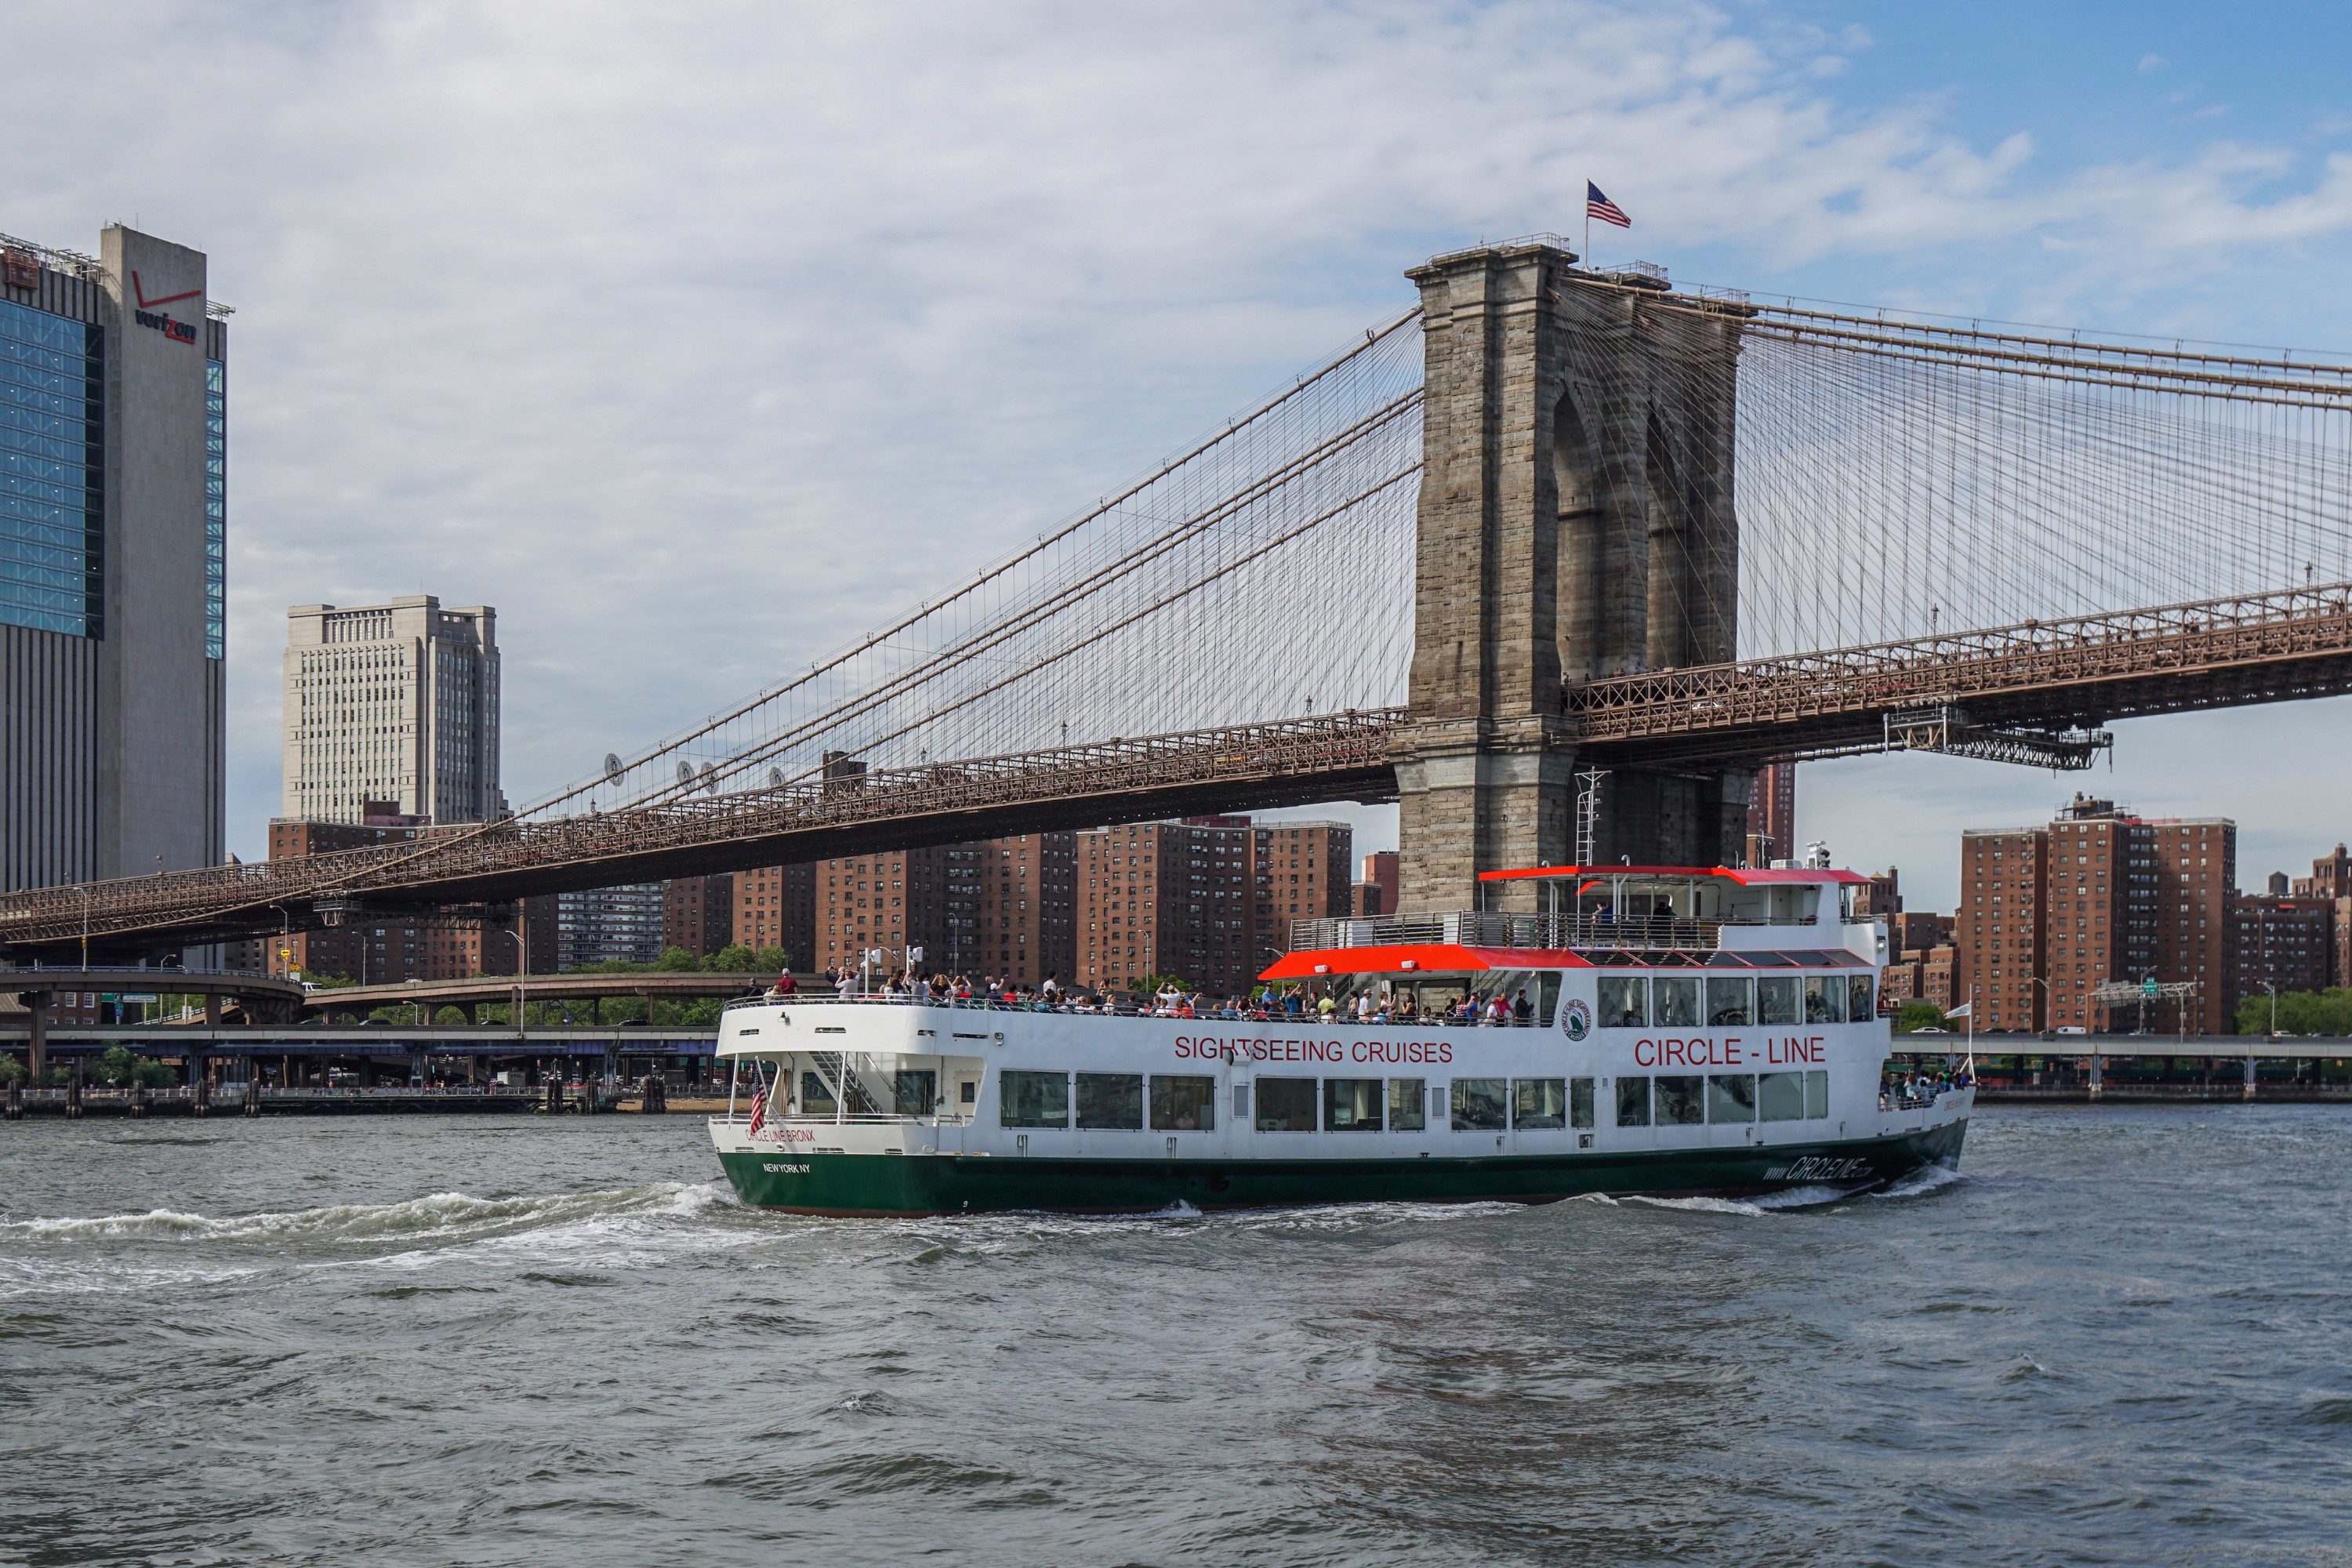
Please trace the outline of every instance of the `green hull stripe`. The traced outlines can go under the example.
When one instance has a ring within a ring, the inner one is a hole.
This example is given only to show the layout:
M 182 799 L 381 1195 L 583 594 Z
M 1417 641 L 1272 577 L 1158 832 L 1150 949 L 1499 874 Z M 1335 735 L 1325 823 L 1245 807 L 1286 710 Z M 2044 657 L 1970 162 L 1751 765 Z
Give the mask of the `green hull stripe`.
M 1927 1131 L 1874 1140 L 1774 1146 L 1456 1159 L 1365 1160 L 1118 1160 L 970 1155 L 847 1155 L 778 1150 L 721 1153 L 721 1165 L 740 1198 L 752 1206 L 820 1215 L 870 1216 L 1013 1210 L 1105 1213 L 1152 1212 L 1181 1203 L 1202 1209 L 1361 1202 L 1552 1201 L 1585 1194 L 1665 1195 L 1750 1194 L 1805 1185 L 1867 1186 L 1895 1180 L 1933 1163 L 1957 1164 L 1967 1125 L 1964 1120 Z

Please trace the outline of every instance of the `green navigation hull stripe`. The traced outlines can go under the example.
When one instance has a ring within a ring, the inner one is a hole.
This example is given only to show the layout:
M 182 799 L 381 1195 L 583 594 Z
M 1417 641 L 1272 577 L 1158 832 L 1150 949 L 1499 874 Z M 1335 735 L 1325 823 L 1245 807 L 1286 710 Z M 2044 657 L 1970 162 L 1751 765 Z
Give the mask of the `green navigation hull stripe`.
M 1126 1160 L 1026 1156 L 839 1154 L 781 1149 L 723 1152 L 720 1163 L 736 1193 L 747 1205 L 789 1212 L 845 1216 L 887 1216 L 1009 1210 L 1111 1213 L 1152 1212 L 1181 1203 L 1201 1209 L 1362 1202 L 1552 1201 L 1581 1194 L 1743 1195 L 1808 1185 L 1863 1187 L 1891 1182 L 1931 1164 L 1957 1164 L 1967 1125 L 1965 1121 L 1880 1139 L 1788 1145 L 1447 1159 Z

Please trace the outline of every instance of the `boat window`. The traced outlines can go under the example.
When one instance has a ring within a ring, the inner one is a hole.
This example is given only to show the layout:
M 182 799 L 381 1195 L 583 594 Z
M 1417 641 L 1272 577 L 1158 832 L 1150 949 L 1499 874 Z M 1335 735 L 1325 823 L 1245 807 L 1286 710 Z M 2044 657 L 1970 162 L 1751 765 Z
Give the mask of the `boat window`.
M 1610 1027 L 1646 1027 L 1648 1024 L 1648 981 L 1645 976 L 1603 975 L 1597 980 L 1597 1014 L 1600 1026 Z
M 1595 1124 L 1594 1079 L 1589 1078 L 1577 1078 L 1570 1080 L 1570 1126 L 1579 1129 L 1592 1129 Z
M 1139 1131 L 1142 1127 L 1142 1079 L 1140 1075 L 1092 1073 L 1076 1073 L 1076 1126 L 1082 1129 L 1127 1130 Z
M 1710 1026 L 1745 1026 L 1752 1023 L 1755 1005 L 1753 978 L 1745 976 L 1710 976 L 1705 982 L 1706 1017 Z
M 1832 975 L 1809 975 L 1804 978 L 1805 996 L 1805 1023 L 1811 1024 L 1843 1022 L 1844 990 L 1842 977 Z
M 1746 1074 L 1709 1075 L 1707 1096 L 1707 1121 L 1712 1123 L 1753 1123 L 1757 1119 L 1756 1100 L 1757 1087 L 1755 1075 Z
M 1565 1080 L 1558 1079 L 1517 1079 L 1514 1084 L 1513 1125 L 1522 1130 L 1544 1130 L 1563 1128 L 1566 1124 L 1567 1100 Z
M 836 1102 L 832 1087 L 823 1076 L 813 1070 L 803 1070 L 801 1075 L 801 1097 L 803 1114 L 833 1114 Z
M 1797 976 L 1760 977 L 1758 982 L 1758 1010 L 1756 1022 L 1761 1025 L 1794 1025 L 1801 1022 L 1800 1005 L 1801 981 Z
M 894 1099 L 896 1113 L 902 1116 L 925 1116 L 932 1114 L 938 1100 L 936 1070 L 930 1069 L 902 1069 L 896 1070 L 894 1080 Z
M 1452 1083 L 1451 1126 L 1455 1131 L 1502 1131 L 1507 1125 L 1507 1080 L 1500 1079 L 1453 1079 Z
M 1657 1125 L 1693 1125 L 1702 1123 L 1704 1108 L 1702 1094 L 1704 1079 L 1697 1075 L 1657 1076 L 1653 1081 Z
M 1848 998 L 1847 1019 L 1856 1022 L 1867 1022 L 1874 1017 L 1872 978 L 1864 973 L 1847 976 Z
M 1325 1130 L 1335 1131 L 1381 1131 L 1382 1079 L 1325 1079 Z
M 1250 1125 L 1251 1110 L 1251 1085 L 1247 1083 L 1236 1083 L 1233 1089 L 1233 1115 L 1235 1122 L 1244 1127 Z
M 1149 1081 L 1150 1124 L 1155 1131 L 1213 1131 L 1214 1126 L 1214 1079 L 1207 1076 L 1174 1075 L 1153 1075 Z
M 1658 978 L 1653 982 L 1653 996 L 1655 1009 L 1654 1023 L 1661 1026 L 1696 1026 L 1700 1022 L 1699 981 L 1695 977 Z
M 1617 1123 L 1618 1127 L 1645 1127 L 1651 1125 L 1650 1080 L 1645 1077 L 1621 1077 L 1616 1079 Z
M 1068 1075 L 1057 1072 L 1008 1070 L 1003 1073 L 1000 1094 L 1000 1124 L 1006 1127 L 1065 1128 L 1069 1121 Z
M 1392 1131 L 1417 1131 L 1425 1130 L 1424 1107 L 1424 1080 L 1420 1079 L 1399 1079 L 1388 1080 L 1388 1127 Z
M 1805 1114 L 1807 1119 L 1822 1119 L 1829 1116 L 1829 1074 L 1824 1070 L 1811 1070 L 1805 1073 Z
M 1258 1131 L 1315 1131 L 1317 1125 L 1317 1080 L 1313 1079 L 1264 1078 L 1256 1079 L 1257 1101 L 1255 1126 Z
M 1767 1122 L 1798 1121 L 1804 1117 L 1803 1075 L 1801 1071 L 1760 1074 L 1758 1089 L 1758 1104 L 1761 1121 Z
M 1550 1027 L 1555 1021 L 1562 981 L 1561 975 L 1556 972 L 1539 973 L 1538 977 L 1538 1013 L 1537 1023 L 1542 1027 Z

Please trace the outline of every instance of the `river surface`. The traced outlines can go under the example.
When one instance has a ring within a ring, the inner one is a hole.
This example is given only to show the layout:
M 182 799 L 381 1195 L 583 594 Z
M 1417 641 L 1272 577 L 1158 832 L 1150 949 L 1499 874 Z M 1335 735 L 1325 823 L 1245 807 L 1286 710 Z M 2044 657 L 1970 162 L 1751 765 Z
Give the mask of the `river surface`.
M 1365 1207 L 1106 1221 L 1019 1215 L 927 1222 L 824 1221 L 745 1212 L 722 1190 L 698 1118 L 281 1120 L 0 1124 L 0 1563 L 347 1564 L 1005 1563 L 2345 1563 L 2352 1557 L 2352 1115 L 2337 1109 L 1983 1112 L 1957 1179 L 1813 1206 L 1577 1201 L 1534 1209 Z

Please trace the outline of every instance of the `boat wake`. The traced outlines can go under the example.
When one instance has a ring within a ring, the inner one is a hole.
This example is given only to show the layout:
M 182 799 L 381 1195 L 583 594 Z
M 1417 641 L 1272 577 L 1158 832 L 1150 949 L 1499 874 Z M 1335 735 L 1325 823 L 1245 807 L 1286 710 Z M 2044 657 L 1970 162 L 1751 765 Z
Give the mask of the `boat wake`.
M 141 1214 L 0 1221 L 0 1243 L 69 1245 L 92 1242 L 236 1243 L 302 1241 L 354 1246 L 468 1238 L 570 1225 L 587 1220 L 635 1215 L 689 1215 L 720 1201 L 716 1184 L 664 1183 L 597 1193 L 483 1199 L 457 1192 L 444 1192 L 389 1204 L 339 1205 L 219 1217 L 161 1208 Z

